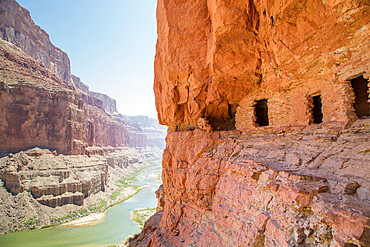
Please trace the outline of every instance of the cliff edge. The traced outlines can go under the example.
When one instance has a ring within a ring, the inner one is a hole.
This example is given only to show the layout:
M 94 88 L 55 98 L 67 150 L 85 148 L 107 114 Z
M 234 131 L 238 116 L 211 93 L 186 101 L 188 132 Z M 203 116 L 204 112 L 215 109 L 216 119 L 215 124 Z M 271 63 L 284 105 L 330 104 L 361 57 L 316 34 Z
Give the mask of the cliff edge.
M 155 64 L 155 79 L 154 88 L 159 121 L 168 126 L 167 145 L 163 155 L 163 192 L 160 196 L 158 212 L 133 242 L 128 242 L 129 246 L 370 246 L 369 218 L 370 162 L 369 150 L 370 142 L 369 58 L 370 18 L 368 1 L 350 0 L 229 1 L 213 0 L 179 1 L 159 0 L 157 9 L 158 37 Z

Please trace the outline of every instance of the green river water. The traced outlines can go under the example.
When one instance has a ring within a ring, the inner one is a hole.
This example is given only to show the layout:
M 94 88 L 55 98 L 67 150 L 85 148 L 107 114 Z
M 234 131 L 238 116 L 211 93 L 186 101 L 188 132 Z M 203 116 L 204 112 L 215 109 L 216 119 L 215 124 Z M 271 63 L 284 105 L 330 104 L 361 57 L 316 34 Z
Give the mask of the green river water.
M 68 246 L 85 246 L 94 247 L 112 245 L 119 243 L 126 239 L 127 237 L 140 231 L 140 227 L 130 219 L 130 212 L 136 209 L 149 208 L 156 207 L 157 202 L 154 191 L 158 189 L 160 183 L 155 179 L 148 175 L 161 172 L 161 162 L 158 158 L 155 165 L 146 169 L 146 172 L 140 175 L 138 182 L 132 184 L 151 186 L 145 188 L 128 200 L 107 210 L 105 220 L 98 224 L 89 226 L 71 227 L 56 227 L 44 229 L 13 233 L 0 236 L 0 247 L 39 247 Z

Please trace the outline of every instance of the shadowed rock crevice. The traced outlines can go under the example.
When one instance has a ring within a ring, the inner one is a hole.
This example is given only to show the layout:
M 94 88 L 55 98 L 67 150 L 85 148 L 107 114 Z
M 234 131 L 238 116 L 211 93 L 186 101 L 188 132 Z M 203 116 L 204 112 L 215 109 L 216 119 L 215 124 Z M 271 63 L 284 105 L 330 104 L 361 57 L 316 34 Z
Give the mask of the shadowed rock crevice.
M 355 94 L 354 106 L 356 113 L 356 115 L 360 118 L 366 117 L 370 117 L 370 101 L 369 97 L 370 91 L 368 84 L 369 86 L 369 81 L 365 80 L 363 76 L 361 76 L 351 80 L 351 85 Z

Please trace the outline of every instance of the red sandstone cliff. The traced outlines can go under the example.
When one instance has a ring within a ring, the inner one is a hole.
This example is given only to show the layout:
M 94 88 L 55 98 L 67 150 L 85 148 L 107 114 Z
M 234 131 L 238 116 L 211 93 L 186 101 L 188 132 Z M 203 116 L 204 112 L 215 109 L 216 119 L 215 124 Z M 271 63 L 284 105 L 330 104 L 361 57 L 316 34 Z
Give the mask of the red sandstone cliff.
M 23 50 L 27 54 L 33 58 L 41 62 L 44 66 L 63 79 L 69 82 L 71 76 L 70 67 L 70 61 L 66 53 L 52 44 L 47 33 L 33 22 L 28 11 L 20 6 L 15 0 L 2 0 L 0 3 L 0 38 L 1 38 L 14 44 Z
M 332 0 L 242 1 L 204 0 L 182 1 L 159 0 L 157 9 L 158 31 L 154 87 L 159 121 L 170 127 L 163 157 L 163 193 L 160 202 L 163 209 L 156 214 L 159 224 L 151 220 L 131 246 L 370 246 L 369 149 L 370 144 L 369 69 L 370 64 L 369 33 L 370 28 L 369 1 Z
M 92 96 L 87 88 L 87 92 L 77 89 L 87 87 L 76 77 L 72 77 L 70 73 L 70 64 L 68 56 L 50 42 L 48 34 L 33 22 L 28 11 L 23 8 L 14 0 L 2 0 L 0 4 L 0 67 L 0 152 L 15 152 L 36 146 L 54 149 L 67 154 L 77 154 L 86 153 L 85 148 L 89 146 L 119 146 L 146 147 L 146 136 L 140 128 L 133 128 L 131 123 L 117 121 L 105 112 L 115 111 L 115 101 L 104 94 L 102 100 Z
M 159 0 L 157 13 L 158 19 L 158 38 L 155 65 L 155 81 L 156 103 L 160 122 L 174 128 L 185 129 L 194 127 L 199 117 L 207 117 L 211 124 L 220 129 L 233 129 L 236 111 L 242 112 L 244 106 L 249 106 L 249 97 L 255 99 L 276 96 L 270 100 L 277 112 L 272 119 L 274 126 L 289 125 L 307 125 L 302 98 L 317 91 L 321 91 L 323 95 L 324 121 L 346 121 L 353 116 L 347 111 L 350 107 L 342 94 L 347 91 L 343 88 L 349 85 L 345 81 L 368 71 L 369 30 L 368 26 L 369 20 L 368 5 L 367 1 L 303 1 L 299 0 L 279 1 L 223 1 L 219 0 L 173 1 Z M 250 123 L 243 123 L 244 115 L 250 120 L 249 111 L 240 116 L 240 128 L 249 127 Z
M 111 146 L 116 147 L 120 146 L 141 147 L 146 146 L 146 138 L 144 134 L 140 135 L 140 129 L 132 130 L 128 123 L 121 123 L 114 120 L 102 109 L 102 102 L 89 95 L 78 93 L 62 79 L 53 75 L 50 71 L 9 43 L 0 40 L 0 53 L 1 57 L 0 68 L 0 106 L 1 110 L 0 117 L 0 152 L 14 152 L 36 146 L 50 148 L 66 154 L 80 154 L 85 153 L 88 146 Z

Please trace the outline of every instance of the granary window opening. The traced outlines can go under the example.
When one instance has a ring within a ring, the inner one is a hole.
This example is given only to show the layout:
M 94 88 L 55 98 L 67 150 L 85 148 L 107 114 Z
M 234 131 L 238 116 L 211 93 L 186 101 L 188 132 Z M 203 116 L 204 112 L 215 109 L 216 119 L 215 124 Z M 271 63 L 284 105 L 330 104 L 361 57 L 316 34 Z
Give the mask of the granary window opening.
M 312 97 L 312 122 L 316 124 L 319 124 L 323 122 L 322 104 L 322 102 L 321 95 L 317 95 Z
M 267 99 L 263 99 L 261 100 L 255 101 L 254 109 L 255 123 L 259 126 L 267 126 L 269 125 L 268 110 L 268 103 Z
M 368 90 L 369 92 L 368 81 L 362 76 L 361 76 L 351 80 L 351 85 L 355 94 L 355 100 L 353 105 L 356 112 L 356 115 L 360 118 L 369 117 L 370 115 L 370 110 L 369 95 Z

